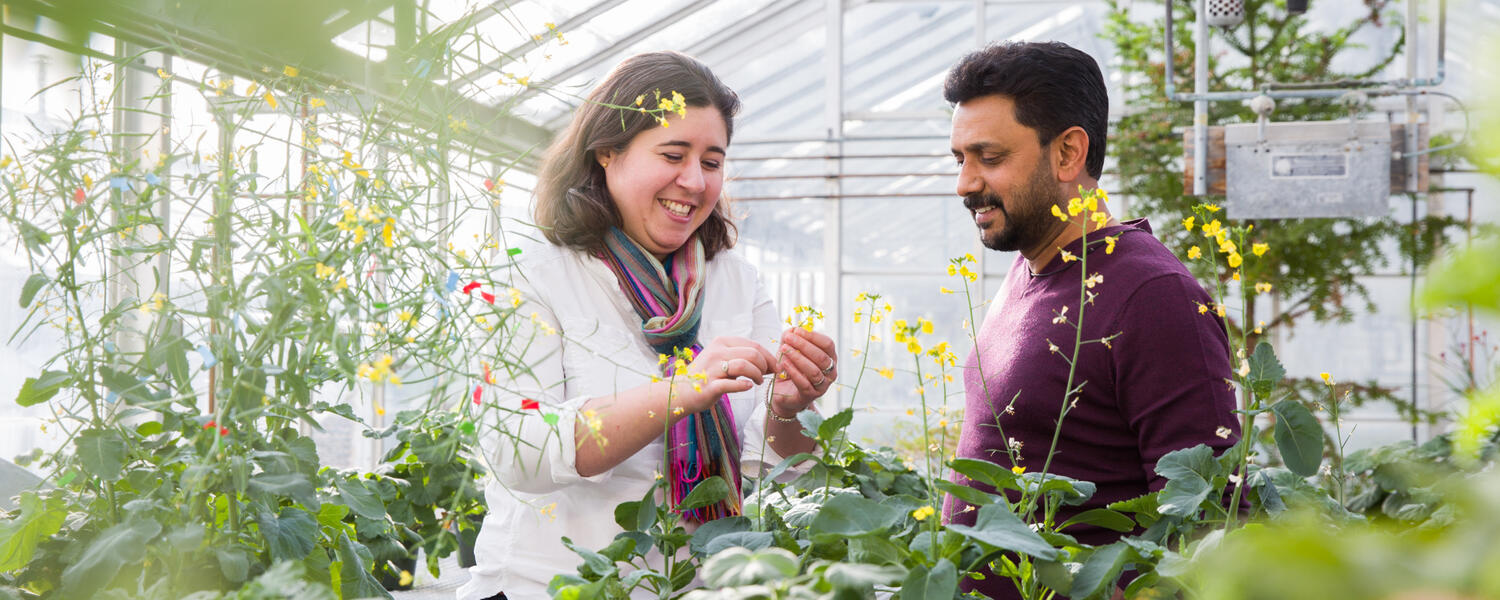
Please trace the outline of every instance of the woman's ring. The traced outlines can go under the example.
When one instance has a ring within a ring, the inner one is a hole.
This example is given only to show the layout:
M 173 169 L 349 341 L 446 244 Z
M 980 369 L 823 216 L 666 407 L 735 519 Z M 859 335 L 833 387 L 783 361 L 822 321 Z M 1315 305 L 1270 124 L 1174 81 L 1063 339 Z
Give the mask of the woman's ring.
M 727 360 L 725 361 L 721 361 L 721 371 L 724 376 L 727 376 L 729 364 Z
M 830 358 L 830 364 L 826 367 L 820 370 L 825 375 L 826 375 L 832 372 L 836 365 L 836 360 Z
M 823 386 L 827 381 L 826 377 L 820 376 L 819 382 L 813 382 L 812 384 L 815 388 Z

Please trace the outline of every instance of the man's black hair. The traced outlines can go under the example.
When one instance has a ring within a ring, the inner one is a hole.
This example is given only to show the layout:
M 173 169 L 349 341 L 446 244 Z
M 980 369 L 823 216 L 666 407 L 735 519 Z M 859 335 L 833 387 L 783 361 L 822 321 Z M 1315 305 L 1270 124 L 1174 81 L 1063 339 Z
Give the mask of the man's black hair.
M 988 45 L 965 56 L 948 74 L 944 83 L 944 98 L 953 105 L 988 95 L 1000 95 L 1010 98 L 1015 106 L 1017 122 L 1037 131 L 1040 143 L 1045 145 L 1071 126 L 1080 126 L 1088 135 L 1089 143 L 1085 166 L 1089 175 L 1096 180 L 1100 177 L 1105 156 L 1108 109 L 1107 89 L 1098 65 L 1088 54 L 1061 42 L 1003 42 Z

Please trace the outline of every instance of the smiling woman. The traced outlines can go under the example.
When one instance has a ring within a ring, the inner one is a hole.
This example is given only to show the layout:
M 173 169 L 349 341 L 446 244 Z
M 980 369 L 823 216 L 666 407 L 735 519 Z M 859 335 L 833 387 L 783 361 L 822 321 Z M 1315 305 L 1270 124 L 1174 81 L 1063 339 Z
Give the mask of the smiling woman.
M 524 299 L 519 313 L 533 315 L 515 336 L 530 340 L 521 363 L 531 367 L 498 386 L 516 397 L 500 399 L 501 406 L 522 406 L 493 425 L 483 450 L 496 479 L 485 492 L 489 509 L 476 546 L 476 563 L 460 598 L 543 597 L 554 576 L 571 574 L 577 560 L 570 548 L 601 549 L 623 532 L 610 508 L 654 495 L 689 527 L 741 513 L 741 473 L 752 473 L 814 448 L 795 416 L 823 395 L 838 377 L 834 342 L 823 334 L 795 327 L 785 330 L 754 268 L 733 252 L 734 230 L 722 192 L 724 167 L 739 98 L 696 59 L 669 51 L 627 58 L 595 89 L 542 161 L 534 218 L 550 243 L 523 250 L 514 283 Z M 691 568 L 653 550 L 645 555 L 647 568 L 667 578 L 633 577 L 634 595 L 657 597 L 690 581 Z M 553 419 L 533 417 L 528 405 Z

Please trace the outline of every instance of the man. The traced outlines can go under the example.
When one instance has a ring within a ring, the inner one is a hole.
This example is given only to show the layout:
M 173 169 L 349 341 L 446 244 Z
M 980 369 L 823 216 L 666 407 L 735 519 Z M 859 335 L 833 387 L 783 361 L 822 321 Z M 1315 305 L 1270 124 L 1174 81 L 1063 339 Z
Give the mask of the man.
M 1198 282 L 1153 235 L 1145 219 L 1121 223 L 1110 217 L 1100 230 L 1087 210 L 1068 217 L 1067 201 L 1097 187 L 1104 160 L 1108 102 L 1104 80 L 1093 58 L 1062 43 L 1001 43 L 972 52 L 948 73 L 944 97 L 955 106 L 950 143 L 960 169 L 957 186 L 987 248 L 1020 252 L 977 333 L 977 351 L 968 357 L 965 374 L 966 412 L 957 454 L 1039 472 L 1047 461 L 1055 430 L 1060 434 L 1047 471 L 1098 484 L 1092 500 L 1055 517 L 1058 524 L 1077 512 L 1162 489 L 1166 481 L 1154 472 L 1157 461 L 1171 451 L 1204 443 L 1221 452 L 1237 440 L 1234 393 L 1226 382 L 1232 377 L 1226 337 L 1217 315 L 1198 310 L 1213 303 Z M 1019 598 L 1010 580 L 990 574 L 982 580 L 965 579 L 964 588 L 999 598 Z M 1069 366 L 1080 312 L 1083 340 L 1110 340 L 1082 345 L 1073 376 L 1081 391 L 1067 398 L 1073 406 L 1058 425 L 1070 373 Z M 977 511 L 951 496 L 944 502 L 944 522 L 972 525 Z M 1109 544 L 1121 534 L 1093 526 L 1076 526 L 1064 531 L 1089 544 Z M 1079 308 L 1083 265 L 1073 258 L 1082 253 L 1081 225 L 1088 223 L 1087 268 L 1093 300 Z M 1105 237 L 1115 238 L 1112 251 L 1106 252 Z M 955 474 L 955 482 L 983 488 Z

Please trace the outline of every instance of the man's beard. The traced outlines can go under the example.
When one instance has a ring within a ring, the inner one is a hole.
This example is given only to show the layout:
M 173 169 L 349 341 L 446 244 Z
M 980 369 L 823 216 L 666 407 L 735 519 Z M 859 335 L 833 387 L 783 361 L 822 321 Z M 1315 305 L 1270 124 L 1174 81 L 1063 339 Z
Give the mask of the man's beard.
M 964 206 L 971 211 L 988 206 L 994 207 L 1001 212 L 1002 226 L 998 232 L 981 231 L 981 242 L 989 249 L 1008 252 L 1033 249 L 1043 244 L 1055 236 L 1057 227 L 1056 217 L 1050 214 L 1050 207 L 1058 204 L 1057 192 L 1050 184 L 1050 169 L 1037 168 L 1022 194 L 1013 195 L 1009 208 L 998 194 L 988 193 L 976 193 L 965 197 Z

